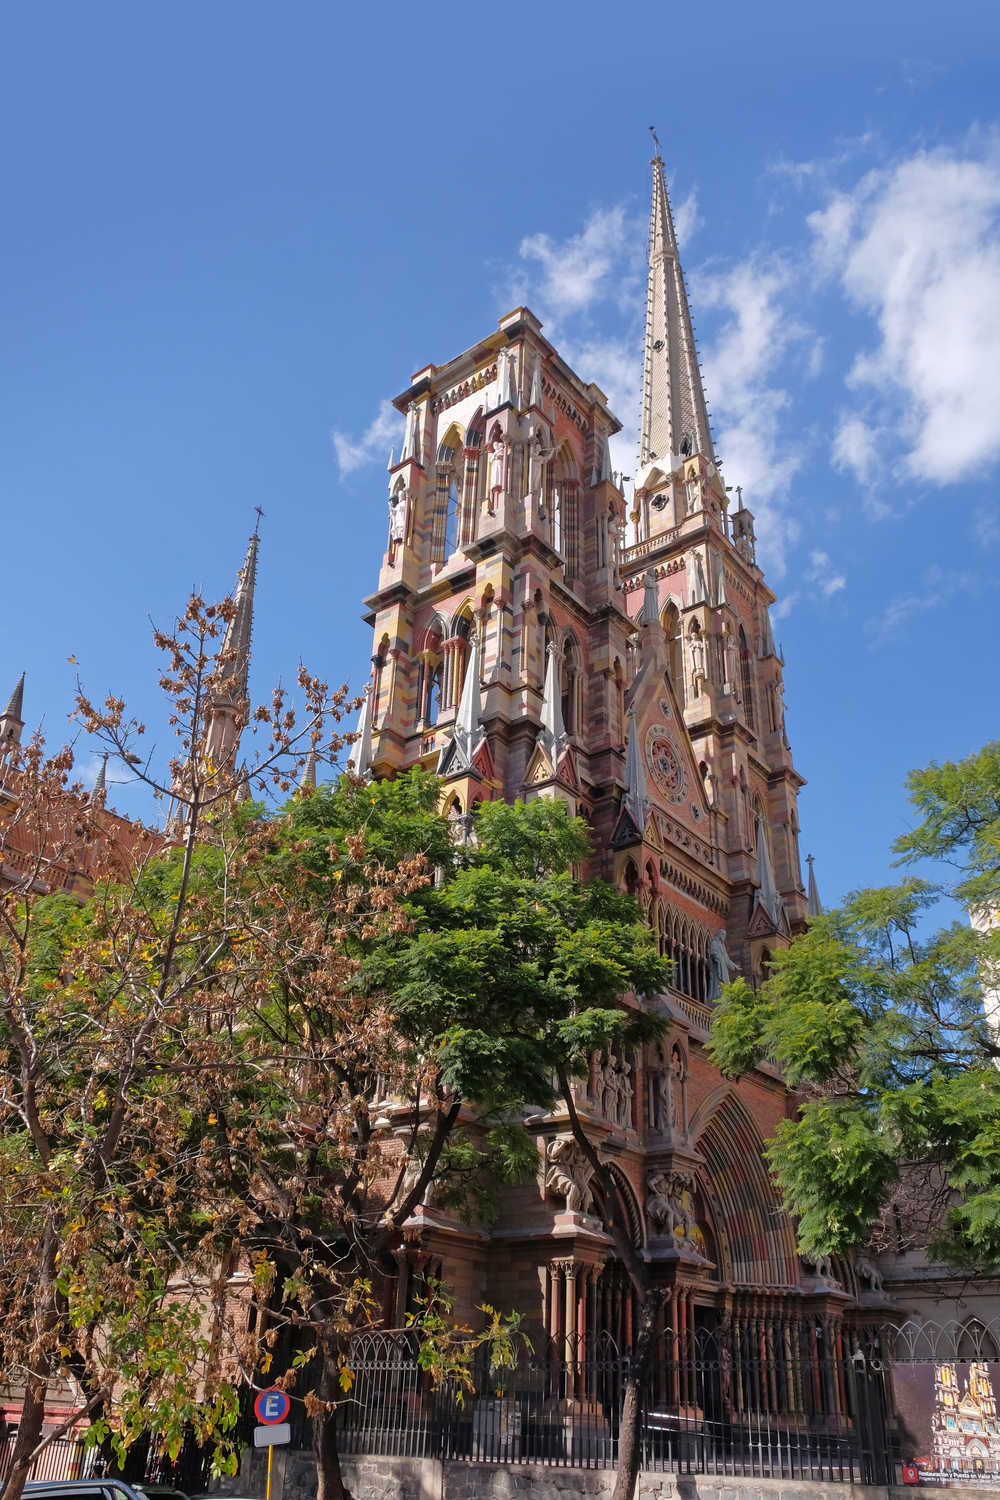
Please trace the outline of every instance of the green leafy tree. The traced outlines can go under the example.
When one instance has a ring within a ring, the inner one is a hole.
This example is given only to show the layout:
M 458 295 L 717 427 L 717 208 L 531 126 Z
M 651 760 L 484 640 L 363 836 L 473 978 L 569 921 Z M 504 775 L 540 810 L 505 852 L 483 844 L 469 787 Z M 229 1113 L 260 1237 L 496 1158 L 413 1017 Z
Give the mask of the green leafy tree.
M 474 846 L 464 851 L 452 874 L 426 893 L 414 932 L 375 953 L 368 975 L 393 995 L 398 1027 L 411 1039 L 434 1032 L 436 1060 L 444 1086 L 490 1111 L 511 1111 L 527 1103 L 541 1110 L 565 1109 L 577 1143 L 590 1165 L 589 1189 L 639 1297 L 640 1317 L 625 1389 L 615 1500 L 626 1500 L 634 1493 L 639 1463 L 641 1398 L 653 1354 L 661 1295 L 632 1241 L 627 1212 L 613 1175 L 583 1128 L 574 1105 L 573 1082 L 587 1075 L 593 1053 L 605 1048 L 621 1053 L 663 1033 L 663 1015 L 643 1003 L 663 989 L 670 971 L 633 901 L 603 881 L 581 882 L 571 872 L 590 852 L 590 835 L 582 820 L 570 818 L 561 803 L 537 800 L 526 804 L 488 803 L 477 812 Z
M 907 785 L 920 821 L 895 844 L 901 862 L 936 861 L 944 877 L 933 882 L 911 875 L 895 886 L 856 892 L 836 911 L 817 917 L 789 948 L 775 954 L 767 980 L 755 991 L 741 980 L 728 987 L 713 1019 L 712 1054 L 724 1073 L 741 1074 L 765 1056 L 775 1060 L 801 1096 L 796 1118 L 782 1122 L 768 1154 L 787 1207 L 798 1218 L 800 1246 L 809 1254 L 843 1252 L 889 1230 L 955 1264 L 986 1270 L 1000 1262 L 1000 935 L 995 920 L 1000 904 L 1000 743 L 992 743 L 974 756 L 913 772 Z M 948 897 L 971 909 L 977 925 L 958 920 L 934 931 L 933 915 Z

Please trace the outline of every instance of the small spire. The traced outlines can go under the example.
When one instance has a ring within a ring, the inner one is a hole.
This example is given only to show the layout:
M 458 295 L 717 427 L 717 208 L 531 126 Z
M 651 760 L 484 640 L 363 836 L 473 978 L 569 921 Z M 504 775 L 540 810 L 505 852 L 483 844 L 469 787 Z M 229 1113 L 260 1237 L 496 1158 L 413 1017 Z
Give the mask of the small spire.
M 624 804 L 640 833 L 644 831 L 649 802 L 644 762 L 640 751 L 634 707 L 630 707 L 628 713 L 628 728 L 625 771 L 626 782 Z
M 23 721 L 23 698 L 25 674 L 23 671 L 12 692 L 4 712 L 0 716 L 0 748 L 20 744 Z
M 772 866 L 765 832 L 763 819 L 758 816 L 756 849 L 759 895 L 761 903 L 774 923 L 775 927 L 779 927 L 782 905 L 781 897 L 777 887 Z
M 482 714 L 480 637 L 478 631 L 473 631 L 470 641 L 470 652 L 454 727 L 453 739 L 463 752 L 466 760 L 470 762 L 479 732 L 479 726 Z
M 763 626 L 760 655 L 762 660 L 777 656 L 769 609 L 765 606 L 763 612 L 762 620 Z
M 107 764 L 109 756 L 105 751 L 90 796 L 90 800 L 92 804 L 104 805 L 107 793 Z
M 364 699 L 359 718 L 355 741 L 350 750 L 350 758 L 354 765 L 354 774 L 361 779 L 370 779 L 372 756 L 372 687 L 369 682 L 365 687 L 363 695 Z
M 401 463 L 410 460 L 421 464 L 421 424 L 419 408 L 415 402 L 410 402 L 407 412 L 403 447 L 401 453 Z
M 316 769 L 317 761 L 315 749 L 311 745 L 298 786 L 298 791 L 302 793 L 315 790 L 317 783 Z
M 814 856 L 810 854 L 806 856 L 806 861 L 809 868 L 808 875 L 807 898 L 807 915 L 814 917 L 822 914 L 823 910 L 818 891 L 814 870 Z
M 557 657 L 558 651 L 555 642 L 550 642 L 547 649 L 547 658 L 541 714 L 541 730 L 539 739 L 547 752 L 554 767 L 558 756 L 564 747 L 566 740 L 565 726 L 563 719 Z
M 509 403 L 514 409 L 518 407 L 516 380 L 516 371 L 513 351 L 505 348 L 501 350 L 498 356 L 498 391 L 497 408 Z
M 541 363 L 540 356 L 536 353 L 534 357 L 530 393 L 528 405 L 542 411 Z
M 649 244 L 649 261 L 639 463 L 642 468 L 655 460 L 665 469 L 677 456 L 698 453 L 714 460 L 713 445 L 686 288 L 680 264 L 663 163 L 655 130 L 650 126 L 656 153 L 652 160 L 653 176 Z
M 719 555 L 717 559 L 715 607 L 723 607 L 728 604 L 728 600 L 725 581 L 725 570 L 723 557 Z

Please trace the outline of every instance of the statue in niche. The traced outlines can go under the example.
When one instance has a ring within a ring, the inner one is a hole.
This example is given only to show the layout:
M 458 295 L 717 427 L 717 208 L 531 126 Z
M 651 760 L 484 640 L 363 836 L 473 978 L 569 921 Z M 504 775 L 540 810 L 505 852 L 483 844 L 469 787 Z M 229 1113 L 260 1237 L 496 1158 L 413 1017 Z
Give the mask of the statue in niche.
M 726 945 L 726 929 L 720 929 L 711 938 L 708 954 L 709 977 L 707 998 L 709 1002 L 717 1001 L 720 996 L 723 986 L 731 982 L 738 972 L 738 967 L 730 958 Z
M 686 486 L 687 506 L 687 515 L 692 515 L 700 508 L 701 496 L 701 483 L 697 478 L 688 479 Z
M 388 549 L 390 566 L 395 565 L 395 558 L 398 547 L 404 542 L 406 522 L 406 502 L 402 491 L 398 491 L 389 497 L 389 522 Z
M 700 680 L 704 680 L 706 673 L 706 653 L 704 639 L 699 632 L 692 632 L 689 637 L 691 654 L 693 683 L 696 689 Z
M 548 1143 L 546 1155 L 549 1164 L 545 1179 L 545 1190 L 564 1198 L 567 1212 L 590 1213 L 594 1207 L 592 1194 L 589 1185 L 593 1169 L 577 1142 L 570 1135 L 556 1136 Z
M 731 691 L 736 680 L 736 643 L 732 632 L 727 630 L 723 636 L 723 648 L 726 685 Z
M 541 514 L 542 497 L 544 492 L 544 479 L 547 466 L 555 456 L 557 450 L 554 435 L 549 433 L 540 423 L 532 423 L 529 441 L 529 493 L 539 499 L 539 513 Z
M 657 1066 L 652 1070 L 651 1079 L 650 1122 L 654 1133 L 667 1134 L 670 1129 L 672 1102 L 671 1074 L 663 1055 L 662 1048 L 657 1047 Z
M 598 1062 L 597 1070 L 596 1101 L 605 1120 L 614 1125 L 629 1128 L 632 1122 L 632 1104 L 633 1088 L 631 1080 L 631 1066 L 627 1060 L 618 1058 L 614 1053 L 608 1053 L 606 1062 Z
M 489 454 L 488 473 L 488 510 L 491 515 L 496 514 L 500 498 L 504 490 L 505 445 L 502 438 L 498 436 L 491 445 Z
M 671 1047 L 670 1062 L 670 1104 L 669 1121 L 672 1134 L 682 1134 L 686 1129 L 686 1083 L 687 1071 L 685 1059 L 680 1047 L 676 1043 Z
M 646 1214 L 656 1234 L 672 1238 L 679 1247 L 694 1250 L 695 1219 L 692 1208 L 693 1177 L 688 1173 L 653 1169 L 647 1175 Z
M 617 516 L 613 511 L 609 511 L 608 523 L 611 541 L 612 576 L 613 585 L 616 589 L 621 587 L 621 565 L 623 545 L 624 519 Z

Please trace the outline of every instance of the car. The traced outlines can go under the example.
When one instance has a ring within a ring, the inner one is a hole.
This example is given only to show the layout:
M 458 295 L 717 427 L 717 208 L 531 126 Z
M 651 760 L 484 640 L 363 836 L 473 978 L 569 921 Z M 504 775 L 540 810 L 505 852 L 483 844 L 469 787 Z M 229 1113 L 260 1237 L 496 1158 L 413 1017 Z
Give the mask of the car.
M 144 1500 L 134 1487 L 122 1480 L 114 1478 L 94 1478 L 82 1480 L 56 1481 L 35 1481 L 25 1484 L 23 1493 L 27 1500 Z
M 132 1486 L 138 1493 L 140 1497 L 146 1497 L 146 1500 L 190 1500 L 186 1493 L 175 1487 L 156 1483 L 136 1482 Z

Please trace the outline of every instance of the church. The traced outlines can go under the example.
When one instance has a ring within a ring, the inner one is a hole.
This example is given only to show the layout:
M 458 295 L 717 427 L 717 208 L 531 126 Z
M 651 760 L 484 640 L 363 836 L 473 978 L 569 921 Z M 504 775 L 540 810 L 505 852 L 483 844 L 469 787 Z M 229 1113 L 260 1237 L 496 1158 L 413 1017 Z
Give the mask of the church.
M 785 731 L 781 659 L 768 615 L 774 596 L 757 562 L 753 514 L 724 482 L 714 445 L 659 147 L 653 165 L 639 457 L 630 502 L 610 462 L 609 439 L 622 427 L 601 390 L 569 367 L 526 306 L 511 310 L 483 340 L 446 362 L 422 367 L 394 403 L 406 421 L 403 450 L 389 462 L 387 545 L 365 618 L 373 628 L 372 670 L 354 759 L 360 773 L 382 778 L 419 764 L 438 772 L 458 839 L 470 837 L 475 806 L 492 798 L 559 798 L 593 830 L 590 874 L 633 894 L 673 966 L 671 988 L 655 1002 L 670 1019 L 669 1033 L 641 1056 L 595 1055 L 576 1107 L 628 1204 L 633 1236 L 664 1288 L 664 1326 L 685 1334 L 724 1328 L 776 1368 L 819 1338 L 834 1353 L 849 1322 L 883 1301 L 876 1271 L 867 1262 L 804 1264 L 766 1168 L 763 1143 L 794 1106 L 777 1070 L 765 1063 L 738 1083 L 722 1078 L 705 1054 L 714 999 L 737 973 L 754 984 L 820 905 L 814 880 L 803 883 L 796 798 L 802 784 Z M 420 1275 L 439 1274 L 453 1287 L 458 1315 L 472 1320 L 481 1302 L 520 1309 L 533 1333 L 557 1340 L 605 1333 L 627 1348 L 636 1317 L 632 1291 L 592 1207 L 583 1157 L 559 1111 L 534 1120 L 540 1157 L 537 1182 L 508 1193 L 501 1220 L 487 1231 L 428 1203 L 406 1224 L 394 1312 L 401 1320 Z

